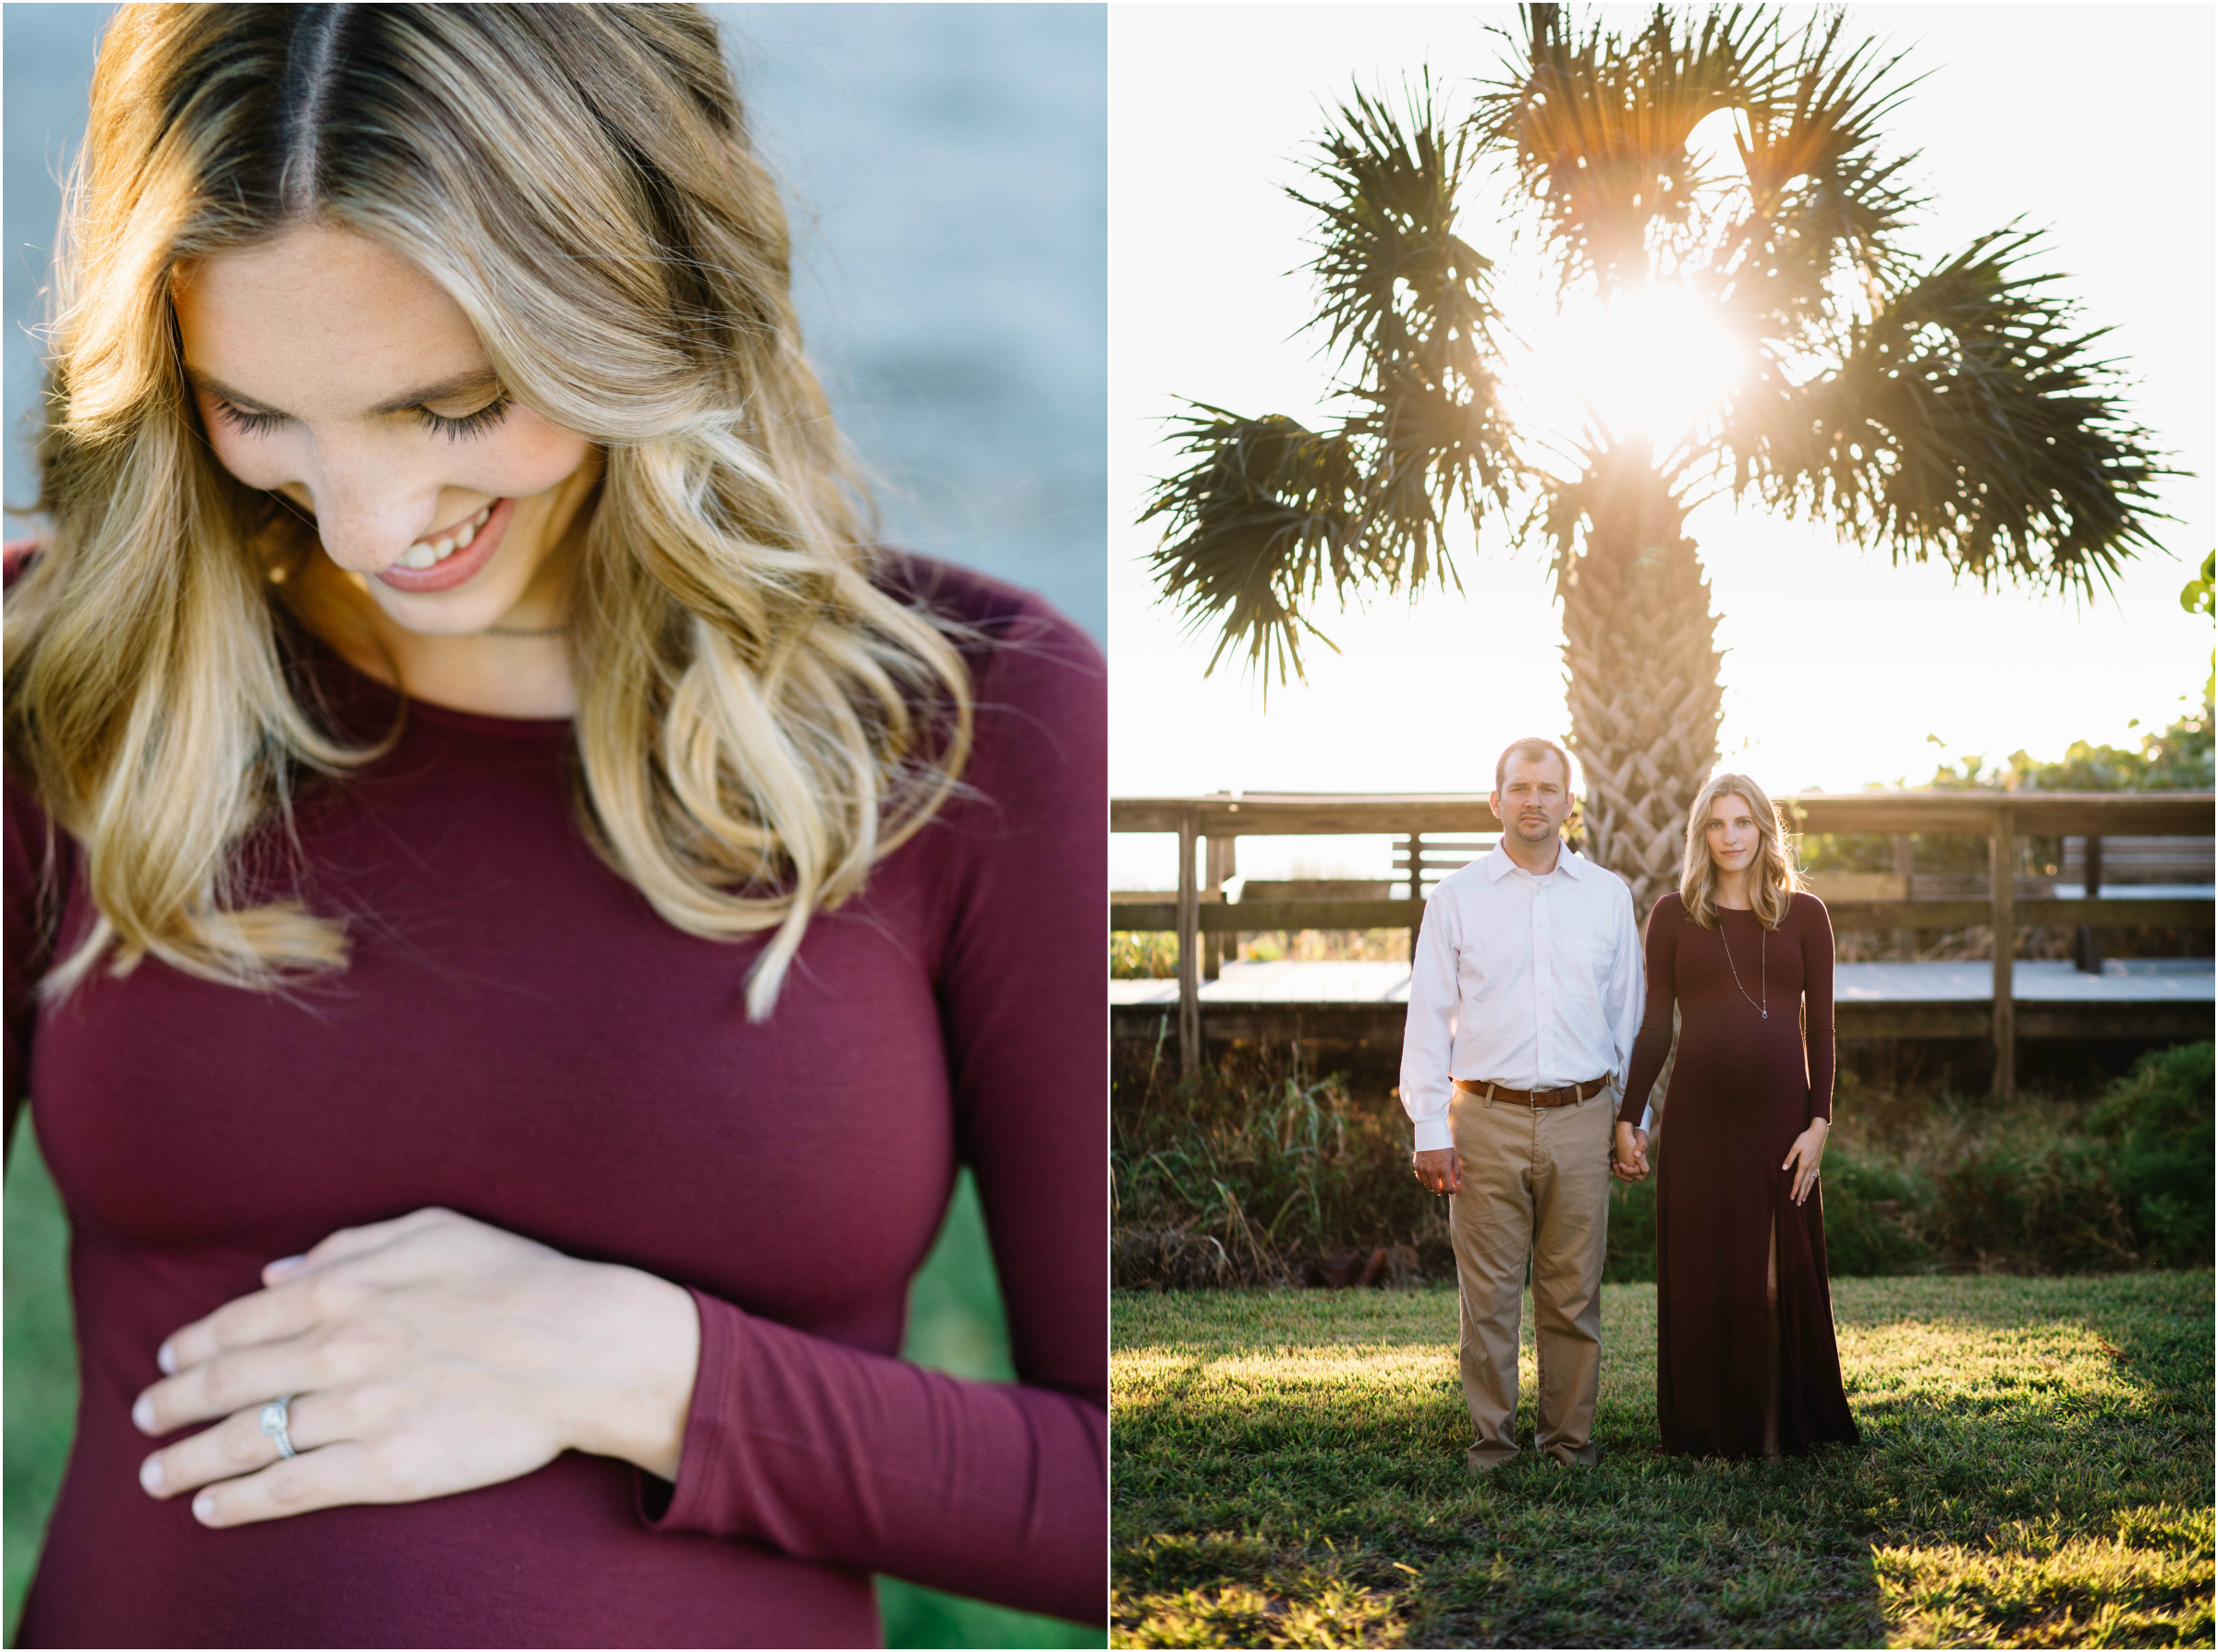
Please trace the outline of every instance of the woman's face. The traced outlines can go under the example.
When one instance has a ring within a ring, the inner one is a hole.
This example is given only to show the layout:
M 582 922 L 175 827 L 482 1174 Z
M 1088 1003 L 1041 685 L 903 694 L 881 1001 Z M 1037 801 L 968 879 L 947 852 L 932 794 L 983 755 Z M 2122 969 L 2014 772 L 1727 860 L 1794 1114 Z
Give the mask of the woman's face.
M 1706 828 L 1706 844 L 1716 867 L 1722 871 L 1739 872 L 1754 865 L 1761 847 L 1761 833 L 1752 805 L 1741 796 L 1728 793 L 1713 800 Z
M 268 242 L 191 263 L 181 270 L 172 290 L 188 375 L 216 458 L 244 484 L 285 495 L 312 518 L 329 561 L 353 575 L 387 617 L 411 632 L 453 637 L 494 626 L 531 591 L 542 615 L 563 573 L 554 555 L 600 474 L 593 444 L 509 400 L 464 311 L 440 285 L 409 261 L 351 231 L 304 225 Z

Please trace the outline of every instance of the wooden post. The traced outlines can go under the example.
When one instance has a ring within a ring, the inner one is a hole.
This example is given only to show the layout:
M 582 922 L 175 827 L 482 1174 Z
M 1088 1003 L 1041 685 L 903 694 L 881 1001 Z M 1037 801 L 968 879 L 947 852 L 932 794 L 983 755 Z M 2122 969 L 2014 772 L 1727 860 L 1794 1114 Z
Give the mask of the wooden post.
M 1179 870 L 1177 918 L 1179 1011 L 1179 1046 L 1182 1075 L 1191 1075 L 1199 1067 L 1200 1053 L 1199 1002 L 1199 893 L 1196 877 L 1195 852 L 1199 820 L 1199 806 L 1188 804 L 1179 809 Z
M 1223 885 L 1235 873 L 1235 839 L 1227 837 L 1211 837 L 1203 840 L 1203 892 L 1221 900 Z M 1237 949 L 1237 938 L 1225 931 L 1204 938 L 1202 945 L 1203 979 L 1219 979 L 1222 961 Z
M 1991 924 L 1993 936 L 1993 1093 L 2003 1099 L 2015 1096 L 2014 954 L 2015 945 L 2015 825 L 2009 805 L 1998 803 L 1993 811 L 1991 842 L 1992 871 Z
M 1914 875 L 1914 853 L 1911 834 L 1898 832 L 1893 838 L 1895 873 L 1904 880 L 1903 899 L 1911 899 L 1910 881 Z M 1915 931 L 1901 928 L 1894 932 L 1894 950 L 1897 957 L 1907 959 L 1913 957 L 1915 950 Z
M 2101 930 L 2091 926 L 2081 926 L 2078 931 L 2075 956 L 2076 966 L 2080 972 L 2100 975 L 2102 968 Z M 2092 900 L 2100 895 L 2102 881 L 2102 837 L 2089 834 L 2083 841 L 2083 896 Z

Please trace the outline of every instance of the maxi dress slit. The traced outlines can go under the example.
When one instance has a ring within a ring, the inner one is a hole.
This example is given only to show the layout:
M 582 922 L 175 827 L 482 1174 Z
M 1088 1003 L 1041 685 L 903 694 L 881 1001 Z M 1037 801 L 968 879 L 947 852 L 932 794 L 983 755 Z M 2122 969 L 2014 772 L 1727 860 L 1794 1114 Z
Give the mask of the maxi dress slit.
M 1779 929 L 1765 934 L 1751 912 L 1722 911 L 1716 930 L 1693 925 L 1676 893 L 1663 896 L 1651 914 L 1646 941 L 1647 999 L 1620 1118 L 1635 1123 L 1670 1049 L 1675 1002 L 1680 1017 L 1679 1046 L 1662 1113 L 1657 1151 L 1658 1421 L 1667 1453 L 1739 1457 L 1761 1454 L 1769 1357 L 1766 1274 L 1773 1233 L 1777 1236 L 1779 1448 L 1789 1454 L 1858 1437 L 1843 1390 L 1830 1301 L 1820 1187 L 1798 1207 L 1783 1160 L 1811 1118 L 1830 1117 L 1833 1068 L 1832 931 L 1821 901 L 1798 893 Z

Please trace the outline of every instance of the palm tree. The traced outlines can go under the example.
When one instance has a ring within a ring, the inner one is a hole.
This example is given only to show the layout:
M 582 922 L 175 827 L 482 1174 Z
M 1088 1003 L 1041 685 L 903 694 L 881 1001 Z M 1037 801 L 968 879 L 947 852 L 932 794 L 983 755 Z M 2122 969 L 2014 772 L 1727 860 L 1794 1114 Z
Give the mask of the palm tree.
M 1880 129 L 1907 88 L 1872 43 L 1845 45 L 1838 14 L 1793 28 L 1771 7 L 1655 15 L 1637 35 L 1572 30 L 1556 5 L 1530 6 L 1503 69 L 1459 118 L 1449 118 L 1429 74 L 1398 108 L 1359 92 L 1341 109 L 1295 198 L 1319 214 L 1317 325 L 1347 417 L 1327 430 L 1191 403 L 1179 433 L 1189 468 L 1158 484 L 1144 517 L 1166 524 L 1152 565 L 1161 591 L 1200 628 L 1269 680 L 1301 674 L 1304 638 L 1322 637 L 1305 612 L 1330 589 L 1410 594 L 1456 581 L 1444 536 L 1457 518 L 1512 542 L 1544 534 L 1564 613 L 1571 741 L 1587 776 L 1583 809 L 1590 851 L 1630 882 L 1639 909 L 1675 883 L 1690 798 L 1715 764 L 1722 682 L 1708 583 L 1685 520 L 1695 504 L 1717 493 L 1828 522 L 1851 541 L 1977 579 L 2091 594 L 2152 538 L 2154 482 L 2168 472 L 2110 392 L 2117 375 L 2046 276 L 2028 269 L 2037 237 L 2004 227 L 1923 270 L 1903 249 L 1904 232 L 1921 205 Z M 1683 431 L 1660 432 L 1593 400 L 1569 421 L 1541 423 L 1517 391 L 1521 339 L 1504 315 L 1498 264 L 1456 236 L 1457 213 L 1484 174 L 1545 253 L 1560 306 L 1633 316 L 1660 295 L 1739 351 L 1739 372 Z

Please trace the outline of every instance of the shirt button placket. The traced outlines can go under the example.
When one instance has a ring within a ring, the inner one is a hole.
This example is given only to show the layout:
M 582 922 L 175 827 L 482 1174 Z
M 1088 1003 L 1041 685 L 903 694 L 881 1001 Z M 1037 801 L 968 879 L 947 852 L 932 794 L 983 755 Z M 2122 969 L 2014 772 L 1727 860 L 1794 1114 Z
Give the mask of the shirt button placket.
M 1547 882 L 1536 880 L 1533 891 L 1534 967 L 1536 985 L 1536 1071 L 1532 1081 L 1536 1086 L 1546 1081 L 1544 1075 L 1552 1064 L 1551 1015 L 1553 972 L 1545 897 Z

